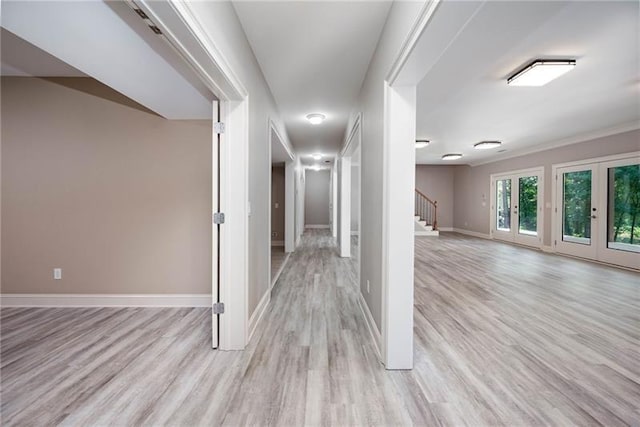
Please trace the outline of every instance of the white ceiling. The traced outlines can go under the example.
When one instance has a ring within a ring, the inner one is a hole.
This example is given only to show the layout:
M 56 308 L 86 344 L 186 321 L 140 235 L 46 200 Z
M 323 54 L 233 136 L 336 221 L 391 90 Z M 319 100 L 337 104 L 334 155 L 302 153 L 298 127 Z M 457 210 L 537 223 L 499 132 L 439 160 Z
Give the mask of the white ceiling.
M 162 39 L 153 33 L 145 23 L 125 2 L 83 1 L 2 1 L 1 26 L 27 42 L 14 47 L 26 50 L 12 53 L 26 56 L 23 60 L 32 67 L 26 73 L 38 76 L 50 74 L 53 66 L 52 56 L 82 73 L 98 80 L 162 116 L 171 119 L 212 119 L 212 95 L 197 79 L 194 72 L 187 69 L 184 63 Z M 49 58 L 40 57 L 35 61 L 30 44 L 49 54 Z
M 1 62 L 0 75 L 5 76 L 26 76 L 49 77 L 86 77 L 85 74 L 44 51 L 18 37 L 4 28 L 0 28 L 1 56 Z
M 418 87 L 417 138 L 431 139 L 431 146 L 416 151 L 417 164 L 442 164 L 441 155 L 456 151 L 465 155 L 461 160 L 447 164 L 477 164 L 552 145 L 581 135 L 586 136 L 608 129 L 627 129 L 640 126 L 640 89 L 639 2 L 529 2 L 490 1 L 486 2 L 443 2 L 422 36 L 410 69 L 425 76 Z M 577 59 L 577 65 L 574 70 L 542 87 L 511 87 L 506 84 L 506 77 L 536 58 L 562 58 Z M 499 150 L 473 150 L 473 144 L 482 140 L 501 140 L 504 144 Z
M 387 16 L 391 3 L 386 1 L 366 2 L 334 2 L 310 1 L 266 2 L 236 1 L 234 6 L 257 59 L 274 96 L 294 148 L 306 163 L 316 163 L 307 156 L 316 152 L 332 156 L 338 152 L 343 141 L 348 119 L 355 102 Z M 322 113 L 328 117 L 323 124 L 315 126 L 307 122 L 305 116 L 311 113 Z

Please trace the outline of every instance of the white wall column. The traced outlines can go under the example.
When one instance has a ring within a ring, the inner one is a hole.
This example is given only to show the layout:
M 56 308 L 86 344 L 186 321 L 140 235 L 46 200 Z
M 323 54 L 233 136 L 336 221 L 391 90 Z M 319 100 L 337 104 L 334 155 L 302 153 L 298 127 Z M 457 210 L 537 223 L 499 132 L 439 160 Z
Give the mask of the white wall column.
M 383 358 L 387 369 L 413 369 L 413 336 L 414 252 L 414 226 L 413 215 L 415 176 L 415 144 L 416 122 L 416 86 L 391 87 L 385 82 L 385 120 L 383 182 L 383 322 L 382 328 L 383 344 Z
M 340 210 L 339 215 L 340 219 L 339 234 L 339 239 L 340 257 L 350 257 L 350 252 L 351 204 L 351 157 L 342 157 L 339 162 L 339 186 Z
M 295 216 L 295 165 L 293 161 L 288 161 L 285 166 L 285 225 L 284 238 L 285 252 L 289 253 L 294 251 L 295 247 L 295 232 L 294 228 Z

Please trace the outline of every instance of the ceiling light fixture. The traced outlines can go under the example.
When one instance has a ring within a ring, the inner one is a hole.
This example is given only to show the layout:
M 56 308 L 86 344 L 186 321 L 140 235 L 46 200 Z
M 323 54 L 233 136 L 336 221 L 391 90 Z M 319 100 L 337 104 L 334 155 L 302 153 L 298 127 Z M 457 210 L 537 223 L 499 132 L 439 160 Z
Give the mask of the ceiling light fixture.
M 320 160 L 322 158 L 322 154 L 320 153 L 316 153 L 312 155 L 312 158 L 316 160 Z
M 446 161 L 452 160 L 456 160 L 462 158 L 462 154 L 456 153 L 450 153 L 442 156 L 442 160 L 448 160 Z
M 415 148 L 418 149 L 424 148 L 430 144 L 430 141 L 428 140 L 416 140 L 415 144 Z
M 306 116 L 307 119 L 311 124 L 316 125 L 320 124 L 326 119 L 325 115 L 317 113 L 313 113 L 315 114 L 310 114 Z
M 507 79 L 507 83 L 512 86 L 542 86 L 573 69 L 576 64 L 576 60 L 536 60 L 531 63 L 514 74 Z
M 474 148 L 476 149 L 480 149 L 482 150 L 495 148 L 500 147 L 502 143 L 499 141 L 482 141 L 475 144 L 474 143 Z

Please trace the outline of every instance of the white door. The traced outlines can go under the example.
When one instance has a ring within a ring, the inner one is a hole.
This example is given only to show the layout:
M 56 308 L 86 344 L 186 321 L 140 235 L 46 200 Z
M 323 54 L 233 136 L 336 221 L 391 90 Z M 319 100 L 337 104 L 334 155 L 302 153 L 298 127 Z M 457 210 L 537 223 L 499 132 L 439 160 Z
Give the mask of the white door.
M 596 231 L 598 226 L 599 217 L 598 206 L 598 189 L 596 184 L 598 179 L 598 168 L 596 164 L 586 164 L 577 166 L 558 168 L 556 175 L 556 192 L 557 198 L 555 211 L 557 232 L 554 243 L 558 252 L 596 260 L 598 235 Z
M 637 156 L 617 160 L 597 162 L 569 167 L 557 167 L 556 172 L 556 180 L 555 237 L 554 244 L 558 252 L 570 255 L 609 263 L 632 268 L 640 269 L 640 160 Z
M 603 195 L 600 200 L 599 212 L 602 219 L 598 222 L 599 232 L 598 260 L 632 268 L 640 269 L 640 158 L 635 157 L 621 160 L 599 163 L 599 172 L 598 193 Z
M 543 190 L 543 169 L 538 169 L 514 173 L 496 175 L 492 176 L 492 187 L 491 204 L 492 208 L 491 223 L 491 233 L 493 238 L 530 246 L 538 247 L 542 246 Z
M 212 340 L 212 348 L 216 349 L 219 345 L 219 314 L 214 314 L 213 308 L 219 301 L 220 273 L 220 225 L 215 223 L 214 216 L 217 212 L 220 212 L 220 177 L 219 173 L 220 169 L 220 134 L 217 134 L 212 128 L 212 229 L 212 313 L 211 318 Z M 219 102 L 213 100 L 213 123 L 218 122 L 220 117 Z

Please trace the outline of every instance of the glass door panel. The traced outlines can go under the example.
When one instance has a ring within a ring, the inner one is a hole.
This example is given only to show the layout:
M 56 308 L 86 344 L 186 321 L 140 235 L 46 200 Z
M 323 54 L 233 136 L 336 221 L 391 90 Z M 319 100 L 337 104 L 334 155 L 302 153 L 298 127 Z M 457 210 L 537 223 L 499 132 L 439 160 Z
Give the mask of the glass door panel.
M 629 165 L 607 168 L 607 240 L 607 248 L 615 250 L 640 253 L 640 164 Z
M 530 236 L 537 236 L 538 204 L 538 176 L 524 176 L 519 178 L 518 183 L 518 233 Z
M 511 229 L 511 179 L 501 179 L 496 181 L 496 230 L 505 232 L 509 232 Z
M 573 243 L 587 245 L 591 245 L 591 226 L 592 186 L 592 170 L 582 170 L 580 171 L 562 173 L 563 190 L 562 211 L 563 216 L 562 225 L 562 240 Z

